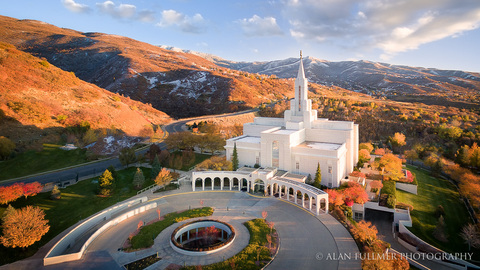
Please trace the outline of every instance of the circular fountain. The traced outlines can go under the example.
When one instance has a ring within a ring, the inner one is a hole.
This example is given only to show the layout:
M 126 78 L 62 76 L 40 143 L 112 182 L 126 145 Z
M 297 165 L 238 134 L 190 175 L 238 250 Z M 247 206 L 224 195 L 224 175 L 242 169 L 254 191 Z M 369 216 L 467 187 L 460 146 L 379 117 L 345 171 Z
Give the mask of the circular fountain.
M 181 254 L 197 256 L 211 254 L 227 248 L 232 243 L 235 238 L 235 232 L 233 227 L 226 223 L 215 220 L 197 220 L 195 221 L 189 222 L 182 225 L 175 229 L 172 234 L 170 244 L 173 249 Z

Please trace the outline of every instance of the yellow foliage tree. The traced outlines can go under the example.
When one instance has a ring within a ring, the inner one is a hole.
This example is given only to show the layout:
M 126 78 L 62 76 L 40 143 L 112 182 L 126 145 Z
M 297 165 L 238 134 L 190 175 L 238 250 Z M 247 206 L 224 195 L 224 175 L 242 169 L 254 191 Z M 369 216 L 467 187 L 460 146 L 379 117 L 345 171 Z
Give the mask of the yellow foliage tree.
M 12 206 L 9 206 L 5 212 L 3 219 L 2 217 L 3 225 L 3 236 L 0 237 L 0 242 L 6 247 L 16 248 L 15 247 L 25 248 L 40 240 L 42 236 L 46 234 L 49 230 L 48 220 L 46 220 L 44 211 L 38 207 L 34 206 L 27 206 L 16 211 Z
M 159 186 L 164 186 L 164 187 L 173 180 L 172 174 L 171 173 L 168 169 L 162 168 L 157 176 L 154 181 Z

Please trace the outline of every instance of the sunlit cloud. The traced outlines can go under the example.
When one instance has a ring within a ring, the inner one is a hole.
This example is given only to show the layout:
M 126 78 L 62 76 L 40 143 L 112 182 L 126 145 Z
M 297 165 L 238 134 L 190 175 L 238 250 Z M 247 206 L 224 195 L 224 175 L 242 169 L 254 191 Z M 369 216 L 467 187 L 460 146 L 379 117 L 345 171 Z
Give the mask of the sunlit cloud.
M 271 17 L 266 17 L 262 18 L 257 15 L 253 15 L 253 17 L 248 19 L 245 18 L 241 20 L 237 21 L 241 26 L 243 31 L 246 36 L 268 36 L 283 35 L 283 32 L 278 25 L 275 18 Z
M 65 5 L 63 6 L 72 12 L 79 13 L 83 13 L 90 12 L 91 10 L 91 9 L 88 5 L 77 3 L 73 0 L 62 0 L 62 4 Z
M 134 18 L 134 17 L 136 13 L 136 6 L 129 4 L 121 4 L 117 6 L 114 2 L 110 1 L 104 1 L 106 2 L 96 4 L 97 7 L 102 13 L 110 15 L 113 17 L 121 19 L 129 19 Z
M 178 27 L 182 32 L 193 33 L 200 33 L 205 31 L 206 27 L 206 22 L 202 15 L 198 13 L 191 17 L 182 13 L 178 12 L 174 10 L 164 10 L 161 15 L 161 19 L 157 26 L 164 28 L 169 27 L 173 27 L 171 26 Z

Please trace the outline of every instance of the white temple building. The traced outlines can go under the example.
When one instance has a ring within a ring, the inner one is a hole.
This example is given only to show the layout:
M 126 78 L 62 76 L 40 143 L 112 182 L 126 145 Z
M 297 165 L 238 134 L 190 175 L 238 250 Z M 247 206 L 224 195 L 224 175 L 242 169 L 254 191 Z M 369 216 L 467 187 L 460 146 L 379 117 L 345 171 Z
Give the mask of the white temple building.
M 308 83 L 304 72 L 302 56 L 300 56 L 298 75 L 295 81 L 295 97 L 290 104 L 290 110 L 286 110 L 283 118 L 276 118 L 256 117 L 253 123 L 246 123 L 243 128 L 243 135 L 227 140 L 226 149 L 227 160 L 231 160 L 235 144 L 236 145 L 240 167 L 258 165 L 262 167 L 271 167 L 297 174 L 314 176 L 319 163 L 322 174 L 322 185 L 329 187 L 338 187 L 343 179 L 353 170 L 358 161 L 358 146 L 359 142 L 358 125 L 353 122 L 341 121 L 330 121 L 326 119 L 317 119 L 317 111 L 312 109 L 312 102 L 308 97 Z

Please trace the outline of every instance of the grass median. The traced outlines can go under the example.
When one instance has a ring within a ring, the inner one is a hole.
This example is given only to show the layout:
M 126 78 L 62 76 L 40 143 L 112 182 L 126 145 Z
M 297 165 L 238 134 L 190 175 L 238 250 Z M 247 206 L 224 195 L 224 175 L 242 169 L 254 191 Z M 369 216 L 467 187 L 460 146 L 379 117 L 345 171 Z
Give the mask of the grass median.
M 184 211 L 179 213 L 170 213 L 165 215 L 162 220 L 156 222 L 146 226 L 142 227 L 138 234 L 131 238 L 130 242 L 131 246 L 127 251 L 132 251 L 140 249 L 147 248 L 151 247 L 154 243 L 154 239 L 166 228 L 170 226 L 175 223 L 179 222 L 183 220 L 192 218 L 199 217 L 209 216 L 213 214 L 213 208 L 209 207 L 203 207 Z

